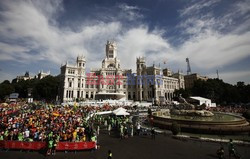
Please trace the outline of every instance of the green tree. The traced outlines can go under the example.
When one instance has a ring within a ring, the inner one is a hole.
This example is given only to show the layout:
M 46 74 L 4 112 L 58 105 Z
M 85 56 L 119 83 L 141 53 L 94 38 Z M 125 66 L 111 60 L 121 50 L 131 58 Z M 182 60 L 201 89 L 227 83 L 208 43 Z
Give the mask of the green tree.
M 42 79 L 36 84 L 35 89 L 37 94 L 37 98 L 39 99 L 43 99 L 51 101 L 51 100 L 55 100 L 57 95 L 58 95 L 58 91 L 60 82 L 60 78 L 58 76 L 54 77 L 52 76 L 48 76 Z
M 0 99 L 2 100 L 6 99 L 4 98 L 14 92 L 14 88 L 8 80 L 3 81 L 0 85 Z
M 183 98 L 187 98 L 191 96 L 192 93 L 190 89 L 186 89 L 180 88 L 179 90 L 175 90 L 174 92 L 175 96 L 178 96 L 178 98 L 181 94 Z
M 206 81 L 198 80 L 194 82 L 194 85 L 192 89 L 191 90 L 192 95 L 196 96 L 200 96 L 211 99 L 212 101 L 217 103 L 220 104 L 240 103 L 246 103 L 250 102 L 250 85 L 245 85 L 244 82 L 238 82 L 237 85 L 233 85 L 226 83 L 219 79 L 209 79 Z
M 176 122 L 173 122 L 171 126 L 171 130 L 174 136 L 175 135 L 176 135 L 180 133 L 181 129 L 180 125 Z

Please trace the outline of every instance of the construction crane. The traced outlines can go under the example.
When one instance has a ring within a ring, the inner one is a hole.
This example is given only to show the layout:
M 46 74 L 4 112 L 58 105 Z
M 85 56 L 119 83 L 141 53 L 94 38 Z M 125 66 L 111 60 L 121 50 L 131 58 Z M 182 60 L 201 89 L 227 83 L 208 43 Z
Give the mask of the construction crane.
M 216 70 L 217 75 L 217 79 L 219 79 L 219 72 L 220 71 Z
M 190 58 L 186 58 L 187 66 L 187 75 L 191 74 L 191 69 L 189 59 Z

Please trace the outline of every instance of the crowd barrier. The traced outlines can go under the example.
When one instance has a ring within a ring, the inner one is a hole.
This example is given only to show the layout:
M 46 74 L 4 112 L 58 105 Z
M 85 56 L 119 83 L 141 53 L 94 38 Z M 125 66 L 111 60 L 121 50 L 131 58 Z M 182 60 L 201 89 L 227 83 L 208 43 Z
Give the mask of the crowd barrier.
M 13 141 L 0 141 L 0 148 L 5 149 L 14 149 L 33 150 L 37 150 L 46 149 L 47 147 L 47 143 L 45 142 L 31 142 Z M 83 150 L 94 149 L 96 145 L 96 143 L 94 142 L 59 142 L 57 145 L 56 150 L 63 150 Z
M 4 148 L 4 141 L 0 141 L 0 149 Z

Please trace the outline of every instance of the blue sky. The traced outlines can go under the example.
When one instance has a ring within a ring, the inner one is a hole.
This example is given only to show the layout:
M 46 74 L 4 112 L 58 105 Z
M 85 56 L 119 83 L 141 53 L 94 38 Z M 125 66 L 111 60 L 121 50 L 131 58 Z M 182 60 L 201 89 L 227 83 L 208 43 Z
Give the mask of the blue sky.
M 218 68 L 220 77 L 226 82 L 234 84 L 238 81 L 243 81 L 250 84 L 250 0 L 159 0 L 69 0 L 65 1 L 59 0 L 15 0 L 11 1 L 3 0 L 0 3 L 0 82 L 6 79 L 11 80 L 17 76 L 29 71 L 31 75 L 37 74 L 39 70 L 50 71 L 54 75 L 59 74 L 61 65 L 67 61 L 74 64 L 77 55 L 85 55 L 87 60 L 87 65 L 88 69 L 101 67 L 101 61 L 105 55 L 105 44 L 107 40 L 116 40 L 118 47 L 118 54 L 123 68 L 132 68 L 135 72 L 135 65 L 136 57 L 141 56 L 146 56 L 147 65 L 160 64 L 162 68 L 168 67 L 175 72 L 179 70 L 186 74 L 186 65 L 185 58 L 189 57 L 191 64 L 192 72 L 197 72 L 215 79 Z M 168 63 L 163 64 L 164 60 Z

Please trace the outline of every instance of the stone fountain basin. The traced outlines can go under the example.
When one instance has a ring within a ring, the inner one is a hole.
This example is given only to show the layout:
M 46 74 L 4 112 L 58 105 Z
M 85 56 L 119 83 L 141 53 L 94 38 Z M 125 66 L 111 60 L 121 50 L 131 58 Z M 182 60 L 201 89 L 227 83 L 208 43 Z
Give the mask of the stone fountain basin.
M 164 112 L 158 111 L 160 112 L 155 112 L 152 114 L 151 123 L 155 126 L 166 129 L 170 129 L 173 122 L 177 122 L 180 126 L 182 131 L 193 132 L 215 133 L 224 133 L 245 132 L 250 132 L 250 126 L 246 119 L 245 118 L 238 115 L 230 114 L 225 113 L 213 112 L 214 116 L 206 117 L 197 116 L 173 115 L 168 115 L 166 112 L 162 111 Z

